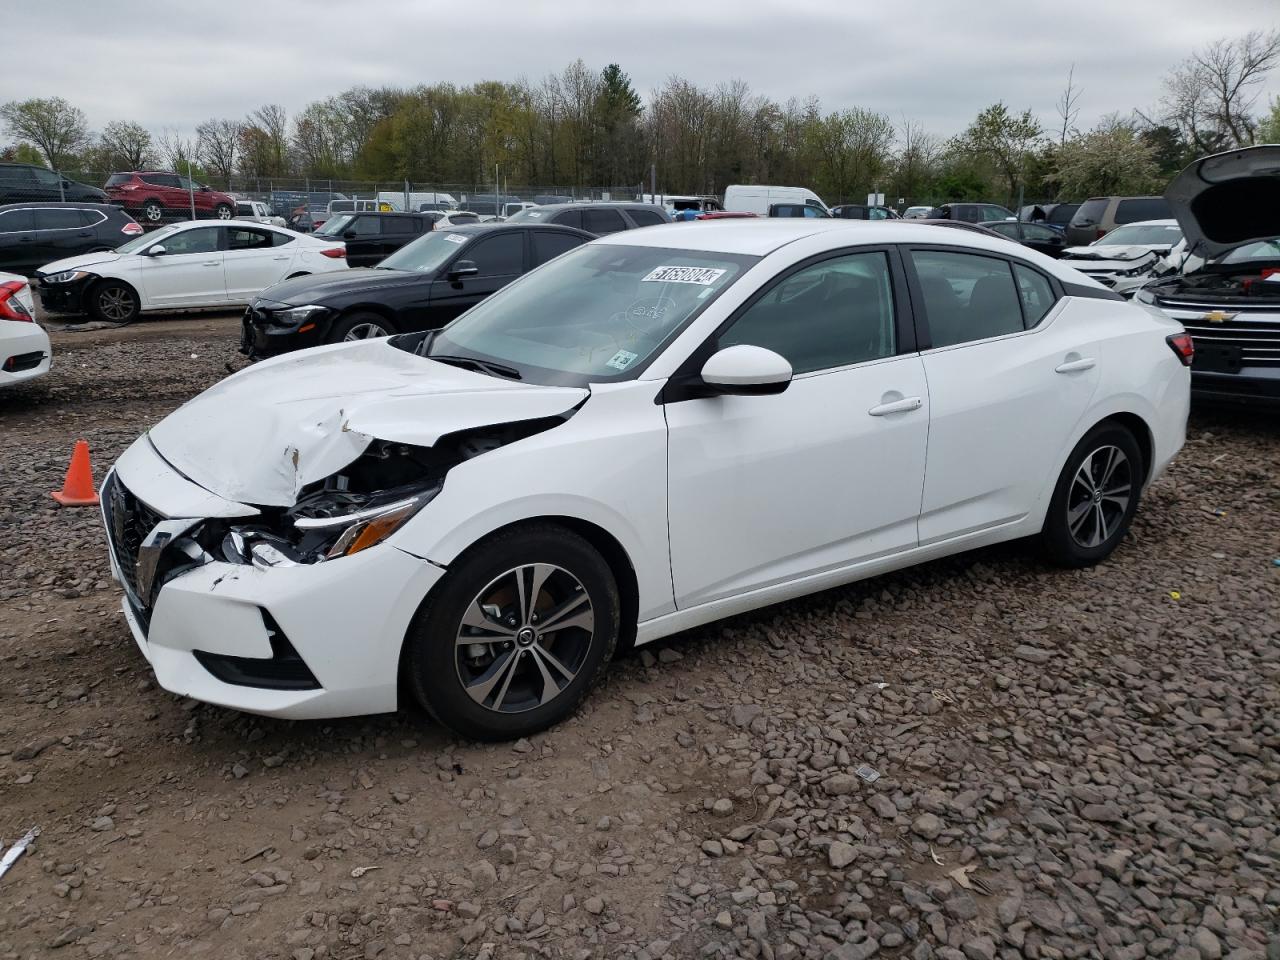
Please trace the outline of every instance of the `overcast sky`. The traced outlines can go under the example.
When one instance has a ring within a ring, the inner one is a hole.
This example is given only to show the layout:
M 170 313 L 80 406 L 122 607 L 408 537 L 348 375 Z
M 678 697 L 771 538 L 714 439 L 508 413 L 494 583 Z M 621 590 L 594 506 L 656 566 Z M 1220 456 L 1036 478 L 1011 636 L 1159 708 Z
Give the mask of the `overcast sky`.
M 711 0 L 651 0 L 607 3 L 600 0 L 362 0 L 220 0 L 216 3 L 55 0 L 3 0 L 3 16 L 10 50 L 0 61 L 0 100 L 59 95 L 82 107 L 95 131 L 111 120 L 134 120 L 155 131 L 168 126 L 187 131 L 209 116 L 240 117 L 264 102 L 279 102 L 290 112 L 354 85 L 393 85 L 543 77 L 581 56 L 595 70 L 617 61 L 644 98 L 673 73 L 705 85 L 737 77 L 775 100 L 818 95 L 826 111 L 856 105 L 922 121 L 932 132 L 946 135 L 961 130 L 980 108 L 998 100 L 1035 111 L 1047 128 L 1055 124 L 1054 106 L 1073 62 L 1081 94 L 1079 124 L 1085 128 L 1105 114 L 1155 104 L 1164 71 L 1209 39 L 1280 25 L 1278 0 Z M 1270 77 L 1262 99 L 1280 92 L 1280 69 Z

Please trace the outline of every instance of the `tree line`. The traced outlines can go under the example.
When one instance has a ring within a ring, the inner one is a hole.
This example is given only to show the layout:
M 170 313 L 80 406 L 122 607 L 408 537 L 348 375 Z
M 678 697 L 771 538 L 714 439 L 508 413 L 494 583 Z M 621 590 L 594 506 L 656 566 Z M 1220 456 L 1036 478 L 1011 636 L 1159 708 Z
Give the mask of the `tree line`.
M 410 88 L 360 86 L 309 104 L 291 117 L 279 104 L 265 104 L 238 118 L 209 118 L 189 132 L 148 129 L 134 121 L 113 121 L 91 134 L 83 111 L 59 97 L 37 98 L 0 105 L 0 119 L 11 141 L 0 157 L 38 161 L 60 170 L 97 172 L 162 167 L 185 172 L 189 162 L 200 179 L 228 186 L 234 177 L 323 179 L 441 184 L 491 184 L 495 164 L 508 184 L 557 185 L 584 191 L 647 185 L 652 164 L 662 192 L 721 194 L 728 183 L 767 183 L 809 186 L 831 202 L 859 199 L 875 188 L 894 198 L 952 200 L 1078 199 L 1090 195 L 1159 191 L 1171 175 L 1196 156 L 1257 142 L 1280 142 L 1280 97 L 1259 105 L 1261 87 L 1280 57 L 1280 31 L 1257 31 L 1209 43 L 1169 69 L 1158 104 L 1108 116 L 1088 130 L 1075 125 L 1084 94 L 1072 68 L 1052 118 L 1000 102 L 987 106 L 959 133 L 942 137 L 913 120 L 860 106 L 826 112 L 817 98 L 777 102 L 736 79 L 707 88 L 673 75 L 644 100 L 617 63 L 596 71 L 580 60 L 535 82 L 528 80 L 425 84 Z

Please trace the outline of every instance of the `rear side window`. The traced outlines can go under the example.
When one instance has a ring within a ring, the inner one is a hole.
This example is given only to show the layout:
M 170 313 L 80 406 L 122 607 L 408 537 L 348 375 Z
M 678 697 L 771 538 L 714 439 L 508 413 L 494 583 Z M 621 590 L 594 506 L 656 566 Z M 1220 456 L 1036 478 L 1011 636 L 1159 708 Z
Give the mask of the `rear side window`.
M 601 235 L 624 230 L 628 227 L 619 212 L 615 210 L 603 209 L 587 209 L 582 212 L 583 218 L 583 228 L 589 232 Z
M 1030 328 L 1036 326 L 1048 312 L 1056 301 L 1051 284 L 1047 278 L 1038 272 L 1027 267 L 1015 264 L 1013 268 L 1024 313 L 1025 327 Z
M 556 215 L 551 222 L 561 225 L 582 229 L 583 223 L 582 214 L 582 210 L 569 210 Z
M 1123 224 L 1147 220 L 1166 219 L 1171 218 L 1172 214 L 1167 201 L 1162 198 L 1121 199 L 1117 204 L 1115 215 L 1115 224 Z
M 640 227 L 654 225 L 659 225 L 666 222 L 662 216 L 655 211 L 630 209 L 628 212 L 634 222 Z
M 999 221 L 990 223 L 990 229 L 1010 239 L 1016 240 L 1020 240 L 1019 229 L 1019 225 L 1014 222 Z
M 524 239 L 523 232 L 518 230 L 484 238 L 475 243 L 463 254 L 462 259 L 471 260 L 478 266 L 478 276 L 485 277 L 517 275 L 523 271 Z
M 1105 213 L 1108 202 L 1108 198 L 1094 198 L 1086 201 L 1081 205 L 1072 218 L 1071 224 L 1079 226 L 1091 226 L 1097 224 Z
M 244 228 L 228 228 L 228 250 L 248 250 L 264 248 L 272 246 L 271 236 L 268 232 Z
M 105 221 L 107 217 L 102 211 L 86 208 L 81 208 L 78 212 L 80 217 L 81 225 L 85 227 L 93 227 Z
M 538 266 L 582 244 L 583 239 L 574 235 L 557 231 L 546 231 L 540 230 L 532 230 L 533 248 L 533 266 Z
M 33 178 L 30 169 L 22 166 L 0 165 L 0 181 L 7 182 L 30 182 Z
M 116 186 L 130 182 L 134 177 L 130 174 L 112 174 L 107 180 L 105 186 L 109 187 Z
M 296 237 L 283 233 L 271 232 L 272 246 L 283 246 L 292 243 Z
M 35 214 L 36 230 L 56 230 L 79 229 L 83 226 L 79 211 L 75 209 L 45 209 L 36 209 Z
M 943 347 L 1010 334 L 1023 329 L 1023 315 L 1020 299 L 1008 261 L 973 254 L 917 250 L 910 253 L 919 279 L 933 347 Z
M 165 174 L 147 174 L 140 178 L 146 183 L 157 186 L 177 188 L 180 184 L 179 178 L 175 175 Z
M 1025 223 L 1021 225 L 1024 238 L 1028 240 L 1041 241 L 1052 241 L 1061 235 L 1049 228 L 1038 225 Z M 998 229 L 998 225 L 993 225 L 991 229 Z

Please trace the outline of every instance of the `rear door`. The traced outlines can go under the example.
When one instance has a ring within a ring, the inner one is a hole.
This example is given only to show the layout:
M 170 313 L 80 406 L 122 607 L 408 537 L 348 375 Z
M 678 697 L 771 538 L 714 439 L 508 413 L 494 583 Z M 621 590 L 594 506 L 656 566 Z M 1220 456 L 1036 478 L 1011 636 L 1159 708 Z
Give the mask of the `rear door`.
M 537 267 L 562 254 L 587 242 L 587 238 L 570 232 L 551 229 L 533 229 L 528 232 L 532 239 L 532 257 L 530 269 Z
M 223 269 L 228 303 L 248 303 L 257 293 L 286 277 L 295 251 L 290 246 L 274 246 L 274 232 L 245 223 L 222 227 L 226 240 L 223 255 Z
M 35 250 L 44 263 L 72 256 L 89 249 L 95 244 L 95 233 L 84 225 L 80 210 L 76 208 L 60 207 L 48 207 L 35 209 Z
M 224 277 L 222 243 L 223 228 L 214 224 L 185 230 L 163 237 L 158 243 L 166 249 L 164 254 L 153 256 L 139 256 L 139 275 L 146 306 L 150 308 L 210 306 L 226 303 L 226 285 Z
M 374 266 L 383 259 L 382 244 L 383 221 L 380 216 L 363 214 L 356 215 L 343 231 L 342 238 L 346 242 L 348 263 L 352 267 L 365 267 Z
M 431 320 L 433 326 L 442 326 L 517 277 L 527 269 L 525 230 L 505 230 L 498 233 L 482 234 L 465 246 L 450 264 L 445 267 L 443 275 L 432 283 L 430 300 Z M 450 278 L 449 271 L 462 261 L 471 261 L 477 268 L 477 274 Z
M 583 229 L 598 236 L 601 236 L 628 229 L 628 225 L 618 210 L 606 208 L 586 208 L 582 213 Z
M 186 208 L 189 212 L 189 198 L 179 188 L 179 179 L 175 174 L 154 173 L 141 176 L 142 180 L 152 188 L 148 193 L 155 197 L 168 212 L 177 213 Z
M 1014 523 L 1026 517 L 1064 464 L 1067 442 L 1088 406 L 1099 381 L 1098 342 L 1080 338 L 1071 322 L 1042 322 L 1052 314 L 1060 292 L 1049 278 L 1020 260 L 955 248 L 911 248 L 905 257 L 914 303 L 923 308 L 929 348 L 922 351 L 931 407 L 926 475 L 919 526 L 920 545 Z

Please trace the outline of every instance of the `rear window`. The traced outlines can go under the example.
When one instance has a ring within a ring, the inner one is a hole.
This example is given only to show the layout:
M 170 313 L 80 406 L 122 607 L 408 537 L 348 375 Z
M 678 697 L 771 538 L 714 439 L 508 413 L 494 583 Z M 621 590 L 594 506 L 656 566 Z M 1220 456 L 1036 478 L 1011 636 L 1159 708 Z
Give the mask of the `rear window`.
M 109 187 L 124 184 L 130 182 L 134 177 L 130 174 L 112 174 L 107 180 L 105 186 Z
M 1054 209 L 1049 212 L 1046 222 L 1051 224 L 1064 225 L 1069 223 L 1077 210 L 1079 209 L 1079 205 L 1071 204 L 1058 204 Z
M 1123 224 L 1141 221 L 1171 218 L 1172 214 L 1167 201 L 1162 198 L 1140 198 L 1122 200 L 1118 202 L 1115 215 L 1115 224 Z
M 1070 221 L 1072 225 L 1083 226 L 1090 226 L 1098 223 L 1105 212 L 1108 202 L 1108 198 L 1095 198 L 1084 201 Z

